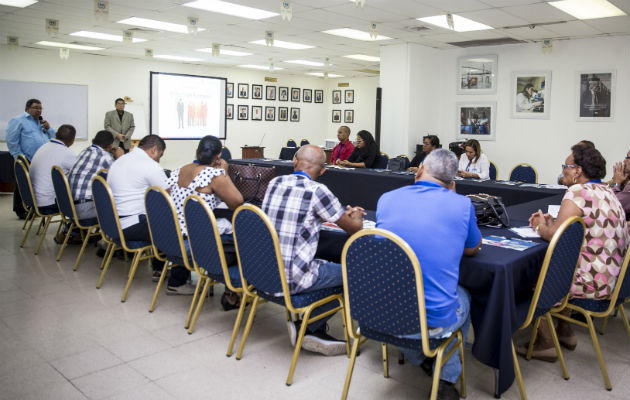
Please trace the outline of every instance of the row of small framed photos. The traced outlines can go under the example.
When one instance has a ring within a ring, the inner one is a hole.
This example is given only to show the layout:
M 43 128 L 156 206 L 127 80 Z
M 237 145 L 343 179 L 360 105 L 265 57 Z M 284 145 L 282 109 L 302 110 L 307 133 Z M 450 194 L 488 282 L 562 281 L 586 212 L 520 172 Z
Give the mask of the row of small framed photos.
M 285 101 L 300 102 L 313 103 L 323 103 L 323 90 L 317 90 L 294 88 L 284 87 L 268 86 L 265 87 L 265 100 L 273 100 Z M 237 98 L 246 99 L 250 98 L 250 85 L 245 83 L 238 83 L 237 90 Z M 263 100 L 263 85 L 251 84 L 251 99 Z M 227 82 L 226 93 L 228 98 L 234 98 L 234 84 Z
M 343 113 L 343 122 L 346 123 L 354 123 L 354 110 L 344 110 Z M 332 122 L 335 123 L 341 123 L 342 115 L 342 110 L 332 110 Z
M 277 107 L 278 111 L 278 116 L 277 114 L 278 121 L 283 121 L 300 122 L 300 108 L 291 107 L 289 111 L 289 107 Z M 250 120 L 249 111 L 250 105 L 238 105 L 237 110 L 237 120 Z M 251 106 L 251 121 L 263 121 L 263 106 Z M 264 106 L 264 121 L 276 121 L 276 107 L 272 106 Z M 227 104 L 226 111 L 226 119 L 234 119 L 234 104 Z

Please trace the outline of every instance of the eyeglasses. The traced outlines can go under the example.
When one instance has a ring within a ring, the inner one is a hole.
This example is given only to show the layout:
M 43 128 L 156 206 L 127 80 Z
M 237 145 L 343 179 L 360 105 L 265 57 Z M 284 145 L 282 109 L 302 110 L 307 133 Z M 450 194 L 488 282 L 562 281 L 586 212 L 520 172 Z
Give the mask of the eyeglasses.
M 563 170 L 567 168 L 576 168 L 577 166 L 578 165 L 566 164 L 562 164 L 562 168 Z

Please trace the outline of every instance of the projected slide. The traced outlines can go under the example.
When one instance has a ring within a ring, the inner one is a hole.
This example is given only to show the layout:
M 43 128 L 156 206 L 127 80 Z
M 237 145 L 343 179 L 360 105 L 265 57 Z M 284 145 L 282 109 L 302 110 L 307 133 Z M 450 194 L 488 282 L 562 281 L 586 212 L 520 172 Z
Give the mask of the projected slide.
M 150 100 L 151 124 L 150 130 L 152 134 L 156 134 L 165 139 L 197 139 L 209 134 L 222 139 L 226 139 L 226 78 L 151 72 L 151 96 Z

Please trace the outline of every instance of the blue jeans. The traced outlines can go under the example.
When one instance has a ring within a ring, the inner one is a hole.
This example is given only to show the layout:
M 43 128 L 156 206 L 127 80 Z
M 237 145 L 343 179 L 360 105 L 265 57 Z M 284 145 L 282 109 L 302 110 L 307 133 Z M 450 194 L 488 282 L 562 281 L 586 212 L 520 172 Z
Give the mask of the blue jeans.
M 318 276 L 317 280 L 313 284 L 313 285 L 301 293 L 306 293 L 322 289 L 336 287 L 340 287 L 343 285 L 342 276 L 341 264 L 328 262 L 319 266 Z M 338 302 L 333 301 L 316 308 L 311 312 L 311 317 L 317 316 L 338 306 Z M 324 328 L 327 322 L 334 314 L 309 324 L 307 328 L 311 333 L 323 328 Z
M 457 320 L 453 325 L 447 327 L 443 327 L 436 333 L 437 329 L 431 329 L 429 332 L 430 339 L 438 339 L 449 336 L 453 332 L 461 328 L 464 341 L 466 339 L 470 323 L 470 295 L 464 287 L 458 286 L 457 291 L 458 295 Z M 462 372 L 462 368 L 458 351 L 456 351 L 446 362 L 443 366 L 440 375 L 440 379 L 450 382 L 455 383 Z M 421 350 L 413 349 L 400 348 L 401 351 L 413 365 L 419 365 L 426 359 Z M 403 337 L 413 339 L 420 339 L 422 334 L 406 335 Z M 452 341 L 446 349 L 445 353 L 449 351 L 456 341 Z M 431 341 L 430 345 L 433 347 L 436 344 Z

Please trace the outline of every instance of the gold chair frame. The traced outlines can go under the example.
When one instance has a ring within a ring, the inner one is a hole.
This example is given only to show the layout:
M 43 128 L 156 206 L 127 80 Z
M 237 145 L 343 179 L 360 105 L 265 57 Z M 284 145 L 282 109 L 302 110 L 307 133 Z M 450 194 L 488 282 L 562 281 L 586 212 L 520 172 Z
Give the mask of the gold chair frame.
M 509 174 L 508 179 L 510 179 L 513 171 L 518 167 L 520 166 L 531 167 L 535 174 L 535 181 L 534 183 L 538 184 L 538 173 L 535 167 L 532 165 L 528 163 L 519 163 L 511 169 Z M 497 177 L 498 175 L 498 168 L 497 170 Z
M 35 218 L 34 212 L 31 208 L 27 207 L 23 200 L 22 199 L 22 204 L 24 209 L 28 211 L 22 229 L 23 230 L 25 229 L 27 224 L 30 220 L 31 218 Z M 15 161 L 22 161 L 27 170 L 27 172 L 30 168 L 30 163 L 26 156 L 22 154 L 18 154 L 14 162 L 14 166 L 15 165 Z M 19 190 L 19 185 L 18 187 L 18 192 Z M 16 184 L 17 186 L 17 181 Z
M 496 173 L 495 180 L 499 180 L 499 170 L 497 166 L 493 161 L 489 161 L 490 164 L 494 166 Z M 537 173 L 536 173 L 536 177 L 537 177 Z M 537 171 L 534 169 L 535 172 Z M 537 178 L 535 179 L 537 180 Z

